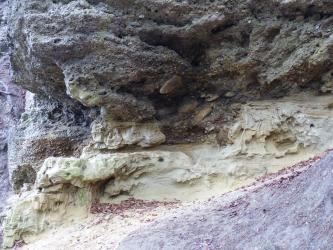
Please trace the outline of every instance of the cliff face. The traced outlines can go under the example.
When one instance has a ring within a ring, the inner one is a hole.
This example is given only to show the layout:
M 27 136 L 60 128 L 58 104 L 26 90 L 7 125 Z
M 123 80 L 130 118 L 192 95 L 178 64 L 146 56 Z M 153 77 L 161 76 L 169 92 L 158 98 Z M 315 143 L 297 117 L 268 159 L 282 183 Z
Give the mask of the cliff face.
M 15 0 L 1 3 L 2 18 L 0 43 L 2 51 L 0 63 L 1 83 L 4 93 L 0 92 L 0 117 L 3 121 L 0 129 L 3 134 L 0 145 L 0 179 L 7 191 L 9 180 L 13 189 L 20 197 L 13 198 L 4 224 L 5 246 L 9 247 L 23 237 L 27 242 L 30 236 L 60 224 L 78 209 L 83 216 L 94 199 L 111 202 L 132 197 L 146 199 L 177 199 L 184 200 L 203 199 L 229 191 L 251 182 L 260 176 L 275 171 L 332 147 L 333 105 L 333 2 L 328 0 L 284 0 L 187 1 L 77 0 Z M 13 82 L 21 88 L 10 85 L 11 71 Z
M 216 100 L 219 113 L 210 118 L 211 122 L 227 122 L 225 115 L 230 109 L 230 103 L 254 100 L 266 97 L 282 97 L 294 92 L 310 88 L 324 92 L 330 92 L 332 87 L 331 65 L 332 61 L 332 12 L 333 4 L 329 1 L 270 1 L 189 1 L 39 1 L 13 1 L 10 32 L 13 50 L 12 58 L 15 82 L 36 93 L 50 95 L 70 105 L 79 102 L 88 107 L 99 107 L 102 111 L 102 119 L 129 122 L 155 120 L 160 120 L 162 129 L 168 134 L 166 141 L 181 141 L 185 131 L 197 126 L 198 133 L 203 131 L 205 127 L 200 115 L 194 120 L 183 114 L 191 107 L 180 109 L 189 102 L 194 106 L 205 108 L 211 102 Z M 182 136 L 175 138 L 177 130 Z
M 2 1 L 0 4 L 0 49 L 1 47 L 0 56 L 0 213 L 5 203 L 7 193 L 10 189 L 8 167 L 8 146 L 10 130 L 17 122 L 23 110 L 24 104 L 23 96 L 24 94 L 23 90 L 13 85 L 11 81 L 11 66 L 9 56 L 9 48 L 6 39 L 7 29 L 7 25 L 5 8 L 6 4 Z
M 8 53 L 9 53 L 8 44 L 6 40 L 7 28 L 7 22 L 5 9 L 6 5 L 5 1 L 0 1 L 0 225 L 2 225 L 4 215 L 2 214 L 3 210 L 7 203 L 6 201 L 11 192 L 8 167 L 8 143 L 10 140 L 10 131 L 17 122 L 23 110 L 24 102 L 23 98 L 24 92 L 23 90 L 13 85 L 11 81 L 11 67 Z M 0 245 L 2 245 L 2 227 L 0 227 Z

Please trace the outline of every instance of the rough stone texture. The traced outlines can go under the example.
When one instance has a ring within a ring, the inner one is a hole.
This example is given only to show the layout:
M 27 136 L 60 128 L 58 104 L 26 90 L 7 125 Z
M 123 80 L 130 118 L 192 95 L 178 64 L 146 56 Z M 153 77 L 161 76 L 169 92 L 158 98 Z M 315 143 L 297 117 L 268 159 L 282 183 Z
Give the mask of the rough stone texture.
M 267 101 L 251 102 L 241 107 L 239 117 L 234 121 L 234 125 L 219 136 L 225 136 L 226 143 L 220 148 L 213 145 L 199 145 L 161 146 L 157 149 L 116 152 L 87 147 L 79 157 L 51 157 L 46 159 L 38 172 L 35 187 L 43 194 L 69 194 L 71 189 L 88 190 L 93 186 L 98 187 L 96 198 L 111 202 L 117 200 L 128 197 L 153 200 L 171 200 L 175 199 L 186 200 L 204 199 L 230 191 L 253 182 L 259 177 L 269 173 L 275 172 L 289 165 L 310 157 L 317 153 L 333 147 L 331 129 L 333 125 L 333 110 L 329 108 L 332 101 L 330 96 L 316 96 L 300 95 L 282 99 L 273 103 Z M 35 231 L 14 219 L 14 221 L 6 221 L 4 234 L 6 242 L 13 242 L 13 239 L 18 239 L 24 234 L 26 239 L 31 234 L 37 234 L 51 228 L 46 225 Z M 20 173 L 25 174 L 27 179 L 32 180 L 28 175 L 31 168 L 21 166 Z M 13 173 L 17 181 L 21 175 Z M 39 215 L 42 219 L 44 212 L 40 211 Z M 84 191 L 89 197 L 94 194 Z M 55 219 L 59 224 L 64 223 Z
M 234 125 L 228 129 L 225 135 L 226 143 L 221 149 L 213 145 L 186 145 L 174 147 L 168 146 L 152 149 L 148 151 L 122 152 L 109 153 L 87 148 L 79 158 L 69 157 L 71 158 L 58 157 L 48 158 L 40 169 L 36 184 L 41 188 L 67 183 L 80 187 L 84 187 L 91 183 L 100 183 L 106 181 L 104 192 L 109 196 L 117 196 L 125 193 L 136 198 L 146 198 L 159 200 L 176 198 L 182 200 L 191 200 L 197 198 L 206 198 L 210 195 L 228 191 L 250 182 L 267 173 L 273 172 L 301 160 L 333 147 L 333 139 L 331 131 L 333 124 L 333 110 L 328 108 L 332 100 L 330 96 L 315 97 L 299 95 L 273 102 L 250 102 L 241 108 L 239 117 L 234 121 Z M 128 137 L 135 140 L 135 132 Z
M 333 80 L 332 76 L 333 58 L 333 2 L 329 0 L 219 0 L 42 0 L 11 0 L 8 15 L 1 12 L 0 39 L 0 71 L 4 88 L 0 91 L 0 170 L 6 170 L 0 176 L 0 193 L 2 177 L 7 179 L 7 156 L 11 184 L 17 193 L 33 193 L 32 198 L 44 194 L 75 196 L 75 192 L 94 185 L 102 187 L 101 198 L 120 196 L 154 199 L 174 198 L 187 199 L 200 198 L 232 190 L 270 172 L 276 171 L 290 164 L 332 147 L 333 106 L 332 101 Z M 30 199 L 26 204 L 22 198 L 23 205 L 13 210 L 6 221 L 6 245 L 10 246 L 21 236 L 43 231 L 48 225 L 40 226 L 46 211 L 33 212 Z M 9 85 L 8 47 L 15 83 L 30 91 L 23 97 L 17 89 Z M 24 111 L 18 123 L 12 126 L 11 109 L 17 121 L 23 105 L 20 99 L 26 102 Z M 7 35 L 4 21 L 10 24 Z M 37 181 L 36 189 L 28 192 Z M 38 223 L 29 222 L 32 217 Z M 16 95 L 9 95 L 12 89 Z M 0 0 L 1 8 L 5 2 Z
M 184 141 L 183 137 L 191 138 L 186 132 L 196 127 L 197 141 L 204 132 L 209 114 L 214 115 L 214 123 L 228 122 L 228 117 L 219 110 L 226 110 L 225 104 L 265 97 L 278 97 L 303 89 L 313 89 L 329 92 L 332 80 L 331 76 L 333 40 L 331 32 L 333 25 L 333 2 L 326 0 L 315 0 L 310 2 L 302 0 L 288 1 L 273 0 L 269 1 L 252 0 L 218 1 L 149 1 L 95 1 L 75 0 L 69 1 L 17 0 L 12 2 L 12 10 L 10 36 L 13 49 L 12 59 L 15 75 L 15 81 L 34 92 L 44 94 L 49 94 L 68 103 L 71 102 L 66 94 L 85 105 L 91 107 L 102 107 L 103 116 L 122 121 L 138 121 L 155 118 L 161 121 L 164 130 L 173 130 L 173 138 L 167 135 L 167 141 Z M 195 120 L 192 113 L 185 116 L 177 112 L 182 102 L 190 98 L 197 100 L 204 108 L 206 102 L 210 100 L 212 95 L 220 96 L 216 108 Z
M 332 96 L 314 97 L 298 95 L 293 95 L 295 96 L 273 101 L 250 102 L 241 108 L 240 115 L 229 129 L 227 138 L 240 154 L 253 155 L 270 155 L 275 158 L 280 158 L 290 154 L 296 154 L 307 148 L 318 149 L 323 151 L 332 147 L 332 133 L 330 132 L 333 121 L 333 115 L 332 111 L 329 107 L 332 102 Z
M 25 182 L 33 184 L 37 173 L 41 165 L 46 158 L 53 156 L 69 156 L 79 154 L 84 144 L 83 141 L 89 136 L 90 132 L 89 126 L 91 122 L 87 111 L 83 110 L 74 109 L 52 99 L 41 98 L 29 93 L 27 97 L 27 104 L 24 112 L 21 117 L 19 124 L 13 129 L 11 138 L 9 144 L 9 170 L 13 186 L 15 191 L 19 191 Z
M 10 186 L 8 168 L 8 151 L 8 137 L 11 129 L 16 123 L 23 109 L 24 103 L 24 98 L 22 98 L 24 94 L 23 90 L 15 86 L 11 82 L 11 70 L 8 52 L 8 46 L 6 40 L 7 23 L 6 18 L 6 13 L 5 8 L 7 4 L 0 0 L 0 226 L 2 223 L 2 210 L 6 203 L 6 199 L 11 189 Z M 2 233 L 0 228 L 0 246 L 2 241 Z
M 120 149 L 127 146 L 132 145 L 138 145 L 144 148 L 155 146 L 164 143 L 166 139 L 164 134 L 160 130 L 160 129 L 156 123 L 146 123 L 138 124 L 140 123 L 121 122 L 101 123 L 95 122 L 92 126 L 92 136 L 94 147 L 100 149 Z
M 154 173 L 158 176 L 162 174 L 165 170 L 182 172 L 182 176 L 178 175 L 170 175 L 170 179 L 175 182 L 181 182 L 188 178 L 191 174 L 191 163 L 189 159 L 185 154 L 178 152 L 137 152 L 131 153 L 101 154 L 84 158 L 50 158 L 45 161 L 37 176 L 36 185 L 39 191 L 26 193 L 26 197 L 21 197 L 16 201 L 11 203 L 11 207 L 8 211 L 4 225 L 4 246 L 9 247 L 13 246 L 14 242 L 22 238 L 38 234 L 57 225 L 63 224 L 68 213 L 73 213 L 72 209 L 77 207 L 81 210 L 81 214 L 86 214 L 91 203 L 94 193 L 90 187 L 101 182 L 105 182 L 102 192 L 106 192 L 109 196 L 115 196 L 125 191 L 130 191 L 135 185 L 146 184 L 138 178 L 143 174 Z M 178 168 L 182 165 L 182 169 Z
M 83 189 L 75 189 L 72 187 L 68 187 L 61 190 L 45 193 L 37 193 L 33 191 L 25 192 L 23 196 L 18 199 L 11 201 L 4 223 L 4 232 L 5 236 L 3 242 L 3 247 L 11 247 L 18 241 L 26 237 L 35 235 L 53 227 L 61 225 L 66 219 L 77 219 L 87 215 L 87 212 L 91 199 L 90 193 Z
M 306 169 L 292 169 L 288 174 L 283 174 L 276 179 L 258 187 L 250 188 L 239 195 L 222 197 L 190 208 L 164 220 L 158 220 L 144 228 L 139 229 L 124 240 L 117 249 L 121 250 L 150 249 L 166 249 L 170 250 L 183 249 L 195 250 L 202 249 L 331 249 L 333 242 L 333 230 L 332 226 L 333 220 L 332 207 L 333 177 L 333 153 Z
M 176 171 L 181 164 L 183 168 L 178 170 L 183 174 L 175 176 L 174 182 L 180 182 L 188 179 L 191 174 L 191 163 L 189 157 L 180 152 L 172 152 L 154 151 L 152 152 L 118 153 L 112 154 L 100 154 L 95 156 L 76 158 L 49 158 L 44 162 L 43 166 L 38 174 L 36 183 L 38 188 L 46 188 L 54 185 L 71 183 L 73 186 L 83 187 L 90 183 L 95 183 L 106 180 L 110 180 L 114 187 L 109 189 L 113 195 L 118 195 L 121 191 L 129 191 L 133 187 L 140 183 L 140 176 L 153 172 L 161 173 L 167 169 L 170 171 Z M 125 184 L 128 186 L 126 190 Z

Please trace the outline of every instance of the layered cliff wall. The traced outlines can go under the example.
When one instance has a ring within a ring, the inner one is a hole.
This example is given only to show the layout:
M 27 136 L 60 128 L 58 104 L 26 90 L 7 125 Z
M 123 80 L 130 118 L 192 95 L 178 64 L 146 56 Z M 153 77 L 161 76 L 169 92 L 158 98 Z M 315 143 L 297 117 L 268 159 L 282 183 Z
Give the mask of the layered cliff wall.
M 333 98 L 333 3 L 328 0 L 262 1 L 258 0 L 212 1 L 159 1 L 56 0 L 14 0 L 1 3 L 3 15 L 1 26 L 1 80 L 4 90 L 0 93 L 3 142 L 0 159 L 0 177 L 8 190 L 8 181 L 17 196 L 12 196 L 4 226 L 5 246 L 9 247 L 22 238 L 27 241 L 34 235 L 61 224 L 76 211 L 85 216 L 92 201 L 115 202 L 132 197 L 151 200 L 187 200 L 204 199 L 230 191 L 247 184 L 268 173 L 275 172 L 298 161 L 306 159 L 333 146 Z M 15 111 L 10 117 L 7 107 Z M 18 87 L 10 85 L 11 79 Z

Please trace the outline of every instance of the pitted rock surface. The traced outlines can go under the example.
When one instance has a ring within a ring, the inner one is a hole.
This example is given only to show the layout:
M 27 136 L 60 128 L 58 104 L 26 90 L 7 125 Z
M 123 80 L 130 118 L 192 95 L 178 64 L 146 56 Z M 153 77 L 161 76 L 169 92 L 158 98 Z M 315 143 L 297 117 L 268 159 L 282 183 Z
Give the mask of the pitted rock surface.
M 39 96 L 29 93 L 26 97 L 27 104 L 19 122 L 12 130 L 12 134 L 8 146 L 9 147 L 8 156 L 9 173 L 13 188 L 18 193 L 25 182 L 33 185 L 36 178 L 36 174 L 41 166 L 44 160 L 52 156 L 67 156 L 78 155 L 85 144 L 84 142 L 89 136 L 91 119 L 89 116 L 89 111 L 83 108 L 79 109 L 72 106 L 67 106 L 57 100 L 43 96 Z
M 8 162 L 8 143 L 10 139 L 10 130 L 14 127 L 23 111 L 24 103 L 24 90 L 12 84 L 11 77 L 12 72 L 8 53 L 9 53 L 7 40 L 6 37 L 8 25 L 6 15 L 7 17 L 6 9 L 7 5 L 6 1 L 0 1 L 0 245 L 2 245 L 2 231 L 1 227 L 3 219 L 3 209 L 6 204 L 6 200 L 10 193 L 11 189 L 11 184 L 9 179 Z
M 84 215 L 93 198 L 112 200 L 125 197 L 144 199 L 171 199 L 190 200 L 218 195 L 248 184 L 257 178 L 308 158 L 333 147 L 332 127 L 333 121 L 333 2 L 329 0 L 93 0 L 0 0 L 0 211 L 6 193 L 12 186 L 17 195 L 12 197 L 5 227 L 5 245 L 10 247 L 18 240 L 25 240 L 64 222 L 71 210 L 84 201 Z M 276 190 L 266 188 L 267 194 L 249 194 L 262 202 L 258 206 L 269 203 L 288 212 L 264 213 L 268 216 L 285 216 L 292 212 L 298 214 L 298 204 L 305 204 L 304 213 L 310 224 L 302 232 L 292 226 L 283 228 L 283 219 L 276 221 L 271 232 L 263 231 L 264 220 L 257 222 L 260 234 L 252 236 L 266 248 L 281 247 L 273 241 L 278 236 L 286 241 L 291 239 L 278 234 L 292 228 L 300 239 L 309 234 L 316 247 L 326 247 L 328 234 L 318 233 L 318 238 L 307 232 L 318 226 L 306 213 L 310 211 L 325 225 L 330 218 L 327 214 L 330 205 L 326 200 L 330 186 L 318 181 L 330 175 L 325 163 L 316 167 L 328 175 L 324 176 L 312 172 L 314 180 L 303 179 L 312 187 L 317 185 L 321 190 L 307 189 L 299 182 L 302 193 L 294 194 L 305 203 L 294 203 L 295 207 L 278 207 L 277 202 L 286 198 L 278 185 Z M 232 227 L 237 230 L 238 219 L 250 236 L 253 230 L 236 214 L 229 214 L 227 209 L 224 214 L 232 219 L 221 220 L 221 224 L 234 223 Z M 131 241 L 146 248 L 160 248 L 154 239 L 142 243 L 133 236 L 124 246 Z M 168 229 L 171 247 L 181 247 L 184 242 L 177 246 L 178 238 Z M 201 229 L 184 224 L 191 240 L 192 230 L 200 235 Z M 237 240 L 232 236 L 226 244 L 231 249 L 239 247 L 233 243 Z M 240 206 L 240 215 L 244 210 L 257 217 L 257 211 Z M 286 193 L 293 194 L 298 190 L 292 182 Z M 324 206 L 318 205 L 322 194 Z M 273 234 L 271 243 L 264 241 Z M 245 245 L 251 248 L 253 244 L 249 241 Z M 220 246 L 208 237 L 215 247 Z M 184 249 L 194 247 L 189 243 Z
M 12 4 L 10 37 L 13 49 L 12 59 L 16 81 L 33 92 L 51 94 L 59 99 L 69 101 L 68 95 L 74 99 L 89 107 L 102 107 L 106 117 L 111 116 L 113 120 L 138 121 L 155 118 L 168 120 L 175 116 L 177 121 L 184 120 L 176 111 L 181 101 L 192 96 L 204 103 L 206 99 L 202 96 L 217 94 L 225 101 L 241 101 L 266 97 L 280 97 L 300 89 L 308 88 L 329 92 L 332 80 L 330 72 L 332 64 L 333 37 L 331 33 L 333 25 L 333 2 L 325 0 L 306 1 L 302 0 L 290 1 L 271 0 L 267 1 L 254 0 L 214 1 L 153 1 L 149 0 L 135 1 L 87 1 L 15 0 Z

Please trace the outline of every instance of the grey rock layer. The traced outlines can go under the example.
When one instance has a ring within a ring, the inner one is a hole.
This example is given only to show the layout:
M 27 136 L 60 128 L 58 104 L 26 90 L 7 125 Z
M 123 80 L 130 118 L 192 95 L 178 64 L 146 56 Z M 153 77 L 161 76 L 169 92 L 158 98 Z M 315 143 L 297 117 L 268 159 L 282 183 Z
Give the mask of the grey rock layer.
M 46 158 L 53 156 L 69 156 L 78 155 L 85 144 L 84 143 L 90 133 L 89 127 L 91 120 L 89 116 L 90 112 L 84 109 L 76 109 L 71 106 L 67 106 L 54 99 L 43 96 L 36 96 L 28 93 L 27 98 L 27 104 L 19 122 L 12 130 L 11 137 L 8 146 L 8 158 L 9 172 L 13 188 L 17 193 L 22 188 L 24 183 L 33 184 L 36 178 L 36 174 Z
M 8 52 L 8 45 L 6 39 L 7 30 L 6 11 L 5 12 L 6 2 L 0 0 L 0 225 L 1 226 L 3 218 L 2 212 L 11 189 L 9 178 L 8 163 L 8 143 L 10 130 L 16 123 L 22 111 L 24 104 L 24 91 L 16 86 L 13 85 L 11 81 L 11 67 Z M 2 245 L 2 229 L 0 228 L 0 245 Z
M 188 98 L 194 98 L 204 105 L 209 94 L 221 96 L 220 102 L 241 101 L 266 97 L 279 97 L 300 89 L 314 89 L 329 92 L 331 81 L 333 38 L 332 32 L 333 22 L 333 4 L 330 0 L 263 1 L 259 0 L 211 1 L 206 0 L 188 1 L 143 0 L 139 1 L 75 0 L 68 1 L 34 0 L 16 0 L 12 2 L 12 10 L 10 36 L 13 50 L 12 59 L 16 82 L 33 92 L 51 95 L 68 103 L 73 102 L 68 96 L 88 107 L 101 107 L 105 117 L 123 121 L 138 121 L 155 118 L 162 120 L 164 125 L 178 128 L 194 126 L 198 121 L 177 113 L 180 104 Z M 220 115 L 214 120 L 222 120 Z
M 9 53 L 6 41 L 7 24 L 5 16 L 6 15 L 5 8 L 7 3 L 2 1 L 0 4 L 0 75 L 0 211 L 5 202 L 6 194 L 10 189 L 8 174 L 8 165 L 7 163 L 8 159 L 7 155 L 8 151 L 8 140 L 11 128 L 13 128 L 17 122 L 23 110 L 24 102 L 24 91 L 18 87 L 12 84 L 11 77 L 11 66 L 8 53 Z

